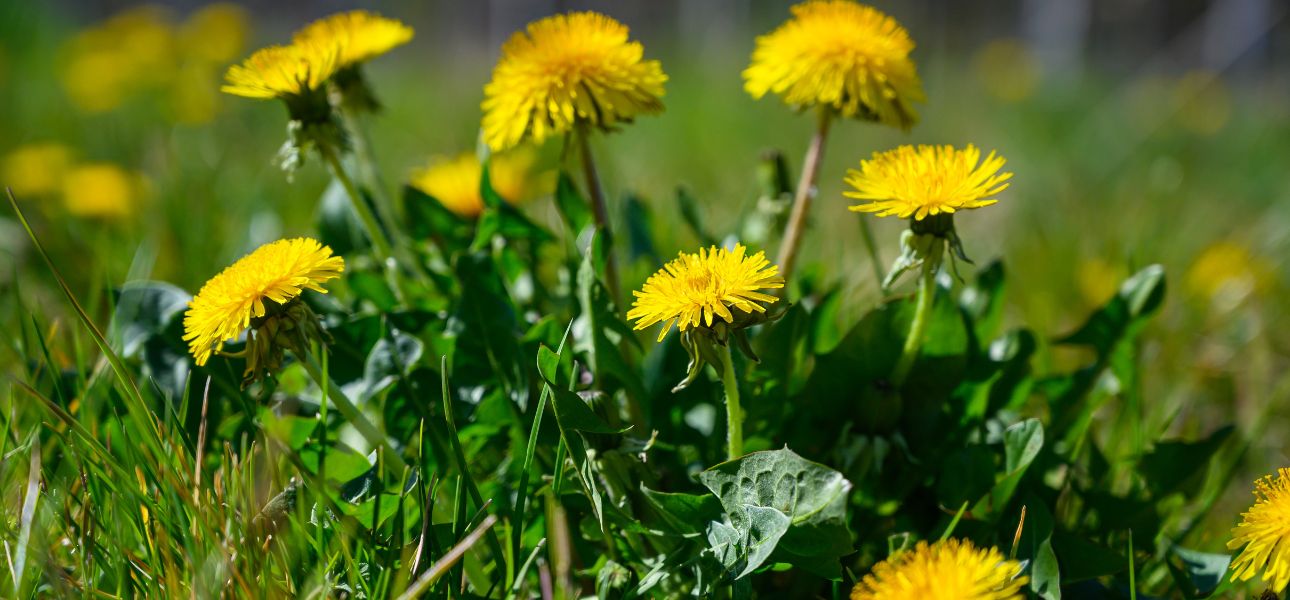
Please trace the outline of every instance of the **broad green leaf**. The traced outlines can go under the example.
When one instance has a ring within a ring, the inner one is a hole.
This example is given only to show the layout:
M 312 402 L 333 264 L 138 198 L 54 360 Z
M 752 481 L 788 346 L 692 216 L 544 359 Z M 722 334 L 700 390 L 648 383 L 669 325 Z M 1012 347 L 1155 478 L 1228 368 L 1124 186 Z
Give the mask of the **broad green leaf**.
M 988 495 L 980 500 L 973 509 L 973 513 L 978 515 L 999 514 L 1005 511 L 1027 469 L 1044 446 L 1044 429 L 1038 419 L 1031 418 L 1008 427 L 1004 433 L 1005 469 Z
M 734 525 L 716 521 L 708 523 L 707 535 L 710 549 L 732 579 L 740 579 L 760 567 L 771 555 L 791 525 L 790 517 L 776 508 L 747 504 L 732 506 L 734 512 L 728 512 Z
M 1018 558 L 1028 561 L 1029 567 L 1029 589 L 1038 597 L 1047 600 L 1060 600 L 1062 595 L 1061 584 L 1061 570 L 1058 563 L 1058 558 L 1053 549 L 1052 542 L 1054 527 L 1052 514 L 1047 507 L 1037 496 L 1030 495 L 1025 497 L 1024 503 L 1027 508 L 1027 515 L 1018 550 Z
M 579 395 L 556 384 L 556 369 L 559 359 L 557 355 L 543 344 L 538 351 L 538 368 L 543 379 L 550 388 L 553 409 L 562 430 L 601 434 L 620 434 L 629 430 L 632 426 L 613 427 L 600 418 Z
M 793 524 L 781 541 L 784 551 L 813 560 L 833 562 L 853 549 L 846 519 L 847 497 L 852 485 L 840 473 L 822 465 L 806 460 L 786 448 L 779 450 L 756 452 L 718 465 L 699 474 L 700 481 L 717 496 L 735 527 L 739 527 L 738 517 L 746 506 L 773 508 L 787 515 Z
M 421 341 L 396 329 L 392 329 L 387 336 L 377 341 L 368 355 L 365 365 L 362 381 L 362 389 L 358 391 L 358 397 L 367 399 L 379 393 L 397 380 L 407 376 L 421 358 L 424 348 Z
M 118 290 L 114 312 L 109 331 L 109 337 L 119 348 L 122 356 L 133 357 L 138 353 L 148 338 L 163 333 L 174 318 L 185 310 L 192 297 L 187 292 L 169 283 L 152 281 L 129 282 Z
M 1205 439 L 1192 442 L 1173 440 L 1157 442 L 1153 450 L 1144 456 L 1139 463 L 1139 471 L 1151 492 L 1153 497 L 1159 499 L 1176 492 L 1194 492 L 1199 486 L 1214 455 L 1235 429 L 1229 425 L 1219 429 Z
M 1170 549 L 1171 560 L 1167 563 L 1187 598 L 1196 598 L 1215 593 L 1226 583 L 1232 556 L 1227 554 L 1205 553 L 1173 545 Z
M 652 490 L 641 484 L 640 490 L 648 508 L 657 518 L 651 521 L 658 530 L 681 535 L 690 535 L 703 533 L 708 522 L 720 519 L 722 512 L 721 502 L 712 494 L 699 495 L 680 493 L 669 493 Z

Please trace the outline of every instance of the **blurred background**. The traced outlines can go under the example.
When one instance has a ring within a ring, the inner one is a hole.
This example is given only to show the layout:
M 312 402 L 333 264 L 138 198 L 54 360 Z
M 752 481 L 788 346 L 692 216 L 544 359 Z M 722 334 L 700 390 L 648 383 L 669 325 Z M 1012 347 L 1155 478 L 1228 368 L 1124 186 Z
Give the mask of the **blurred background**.
M 1121 279 L 1147 264 L 1162 263 L 1169 274 L 1169 301 L 1146 338 L 1144 396 L 1160 405 L 1164 429 L 1179 436 L 1203 435 L 1226 421 L 1260 433 L 1264 444 L 1249 453 L 1240 482 L 1287 464 L 1285 415 L 1290 358 L 1285 301 L 1290 224 L 1290 7 L 1284 0 L 1029 0 L 872 2 L 902 22 L 918 45 L 914 53 L 929 99 L 909 134 L 855 121 L 834 126 L 802 261 L 803 275 L 823 286 L 842 285 L 853 300 L 838 321 L 842 328 L 880 300 L 854 215 L 841 195 L 844 172 L 874 151 L 905 143 L 973 144 L 1002 153 L 1016 176 L 996 207 L 963 215 L 957 222 L 968 252 L 979 265 L 1001 257 L 1010 273 L 1009 319 L 1051 339 L 1071 330 L 1114 293 Z M 283 107 L 220 94 L 223 71 L 259 46 L 289 41 L 291 32 L 313 18 L 358 6 L 343 2 L 150 3 L 0 0 L 0 184 L 11 186 L 55 260 L 90 306 L 102 306 L 107 291 L 131 279 L 162 279 L 192 291 L 221 268 L 265 240 L 314 232 L 327 176 L 314 162 L 289 179 L 271 162 L 286 132 Z M 668 74 L 666 112 L 599 139 L 597 149 L 608 191 L 617 201 L 632 193 L 650 207 L 662 258 L 699 243 L 677 216 L 677 186 L 690 190 L 710 231 L 725 236 L 758 204 L 758 160 L 768 148 L 784 151 L 795 175 L 814 122 L 770 97 L 756 102 L 743 92 L 741 76 L 756 38 L 788 18 L 790 2 L 735 0 L 576 2 L 496 0 L 473 2 L 389 2 L 361 6 L 410 23 L 416 39 L 366 67 L 386 111 L 370 122 L 376 152 L 392 190 L 433 157 L 475 151 L 482 93 L 503 40 L 530 20 L 569 9 L 595 9 L 623 21 Z M 6 207 L 0 223 L 0 338 L 29 325 L 53 329 L 66 322 L 46 272 Z M 884 263 L 895 258 L 901 222 L 872 219 Z M 1215 513 L 1222 522 L 1246 505 L 1248 489 L 1239 484 Z M 636 286 L 658 263 L 648 259 L 628 266 L 625 286 Z M 537 218 L 557 223 L 549 198 L 535 198 L 525 208 Z M 1050 347 L 1039 370 L 1058 369 L 1075 361 Z M 5 343 L 0 362 L 23 360 L 16 344 Z

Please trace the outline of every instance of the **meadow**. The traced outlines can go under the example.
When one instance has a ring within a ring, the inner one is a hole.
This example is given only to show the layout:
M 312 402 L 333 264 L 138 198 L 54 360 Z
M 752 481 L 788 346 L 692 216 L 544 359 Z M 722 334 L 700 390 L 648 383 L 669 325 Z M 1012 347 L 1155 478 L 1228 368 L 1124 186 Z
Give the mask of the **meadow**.
M 794 18 L 786 4 L 706 46 L 693 30 L 570 16 L 517 29 L 518 42 L 425 35 L 426 8 L 303 27 L 324 14 L 258 18 L 232 3 L 182 9 L 131 7 L 92 21 L 72 21 L 34 2 L 0 6 L 0 597 L 927 598 L 1278 598 L 1290 578 L 1290 473 L 1286 451 L 1289 89 L 1284 75 L 1219 71 L 1125 57 L 1126 69 L 1095 63 L 1077 76 L 1047 71 L 1026 44 L 1010 36 L 940 38 L 925 19 L 886 23 L 847 0 L 823 29 L 803 39 L 777 40 L 770 33 Z M 855 44 L 867 61 L 810 63 L 812 44 Z M 786 102 L 784 86 L 751 95 L 764 62 L 779 83 L 800 78 L 807 99 Z M 867 74 L 838 98 L 802 82 Z

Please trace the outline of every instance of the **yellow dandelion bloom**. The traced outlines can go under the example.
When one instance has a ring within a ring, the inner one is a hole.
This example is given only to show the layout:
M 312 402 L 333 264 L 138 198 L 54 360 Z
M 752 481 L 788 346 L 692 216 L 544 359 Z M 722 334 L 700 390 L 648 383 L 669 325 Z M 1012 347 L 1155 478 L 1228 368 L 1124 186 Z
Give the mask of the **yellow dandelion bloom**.
M 609 17 L 591 11 L 548 17 L 529 24 L 526 32 L 517 32 L 503 45 L 501 57 L 485 90 L 483 128 L 485 140 L 493 150 L 503 150 L 517 145 L 527 137 L 538 143 L 571 130 L 577 121 L 604 128 L 631 121 L 639 114 L 654 114 L 662 111 L 663 85 L 667 79 L 658 60 L 643 60 L 643 45 L 628 39 L 628 28 Z
M 868 119 L 906 129 L 918 120 L 912 103 L 926 101 L 915 65 L 909 56 L 915 45 L 906 30 L 892 18 L 874 8 L 846 0 L 812 0 L 792 7 L 793 17 L 771 33 L 758 37 L 750 65 L 743 73 L 746 91 L 758 100 L 769 92 L 780 95 L 786 103 L 795 106 L 829 106 L 844 117 Z
M 237 4 L 222 2 L 218 2 L 200 8 L 185 20 L 180 29 L 180 40 L 187 58 L 207 63 L 227 63 L 233 60 L 244 51 L 249 29 L 250 18 L 246 10 Z
M 252 319 L 264 317 L 270 308 L 265 303 L 284 304 L 299 296 L 306 289 L 327 293 L 321 284 L 338 277 L 344 269 L 344 259 L 333 255 L 330 248 L 308 237 L 275 241 L 262 246 L 225 269 L 206 283 L 190 303 L 184 317 L 185 339 L 198 365 L 204 365 L 220 344 L 235 338 L 252 324 Z
M 489 170 L 490 184 L 494 191 L 510 204 L 518 204 L 554 190 L 554 172 L 541 169 L 538 152 L 531 146 L 525 145 L 503 152 L 493 153 L 489 159 Z
M 319 45 L 336 44 L 339 48 L 339 68 L 346 68 L 368 61 L 410 41 L 414 34 L 413 29 L 402 22 L 363 10 L 354 10 L 328 16 L 311 23 L 296 33 L 294 38 L 297 43 L 310 43 Z
M 468 218 L 475 218 L 485 209 L 481 191 L 482 165 L 474 153 L 463 153 L 455 157 L 434 157 L 426 167 L 414 171 L 408 183 L 415 188 L 434 198 L 455 214 Z M 490 184 L 495 192 L 509 204 L 516 205 L 538 195 L 542 189 L 550 187 L 550 173 L 538 172 L 538 155 L 530 146 L 522 146 L 512 150 L 491 154 L 489 168 Z
M 981 162 L 981 152 L 971 144 L 959 151 L 951 146 L 905 145 L 886 152 L 875 152 L 872 159 L 861 161 L 860 170 L 848 170 L 845 182 L 853 187 L 854 191 L 843 192 L 845 196 L 870 202 L 849 207 L 851 211 L 876 213 L 879 217 L 892 216 L 921 220 L 928 216 L 987 206 L 997 202 L 992 196 L 1006 189 L 1013 173 L 999 171 L 1006 160 L 992 152 Z
M 233 95 L 261 99 L 283 98 L 288 99 L 307 95 L 320 89 L 339 67 L 339 50 L 337 46 L 308 43 L 295 43 L 285 46 L 270 46 L 256 51 L 241 64 L 231 66 L 225 75 L 226 83 L 220 90 Z
M 850 596 L 852 600 L 1004 600 L 1024 598 L 1020 591 L 1029 578 L 1020 575 L 1023 566 L 1015 560 L 1008 560 L 995 548 L 977 548 L 968 540 L 949 539 L 931 544 L 919 542 L 913 550 L 900 552 L 879 563 L 854 587 Z
M 5 186 L 10 187 L 17 196 L 29 195 L 48 194 L 58 191 L 62 177 L 69 167 L 72 160 L 72 151 L 60 143 L 45 142 L 22 146 L 5 155 L 0 172 L 0 187 Z
M 734 324 L 736 315 L 729 309 L 734 308 L 747 315 L 766 312 L 761 302 L 774 303 L 777 298 L 757 290 L 782 288 L 784 284 L 776 266 L 770 264 L 763 251 L 747 257 L 744 245 L 736 244 L 734 250 L 714 247 L 699 250 L 697 254 L 679 253 L 678 258 L 668 263 L 646 281 L 642 291 L 632 291 L 635 299 L 626 318 L 637 320 L 634 330 L 641 330 L 658 323 L 666 323 L 657 339 L 661 342 L 674 324 L 683 332 L 691 328 L 713 326 L 715 316 Z
M 484 205 L 480 189 L 482 174 L 482 167 L 476 156 L 471 153 L 463 153 L 453 158 L 441 157 L 432 158 L 429 165 L 414 172 L 409 183 L 415 188 L 436 199 L 446 208 L 457 215 L 468 218 L 476 217 L 483 211 Z
M 1231 564 L 1231 581 L 1247 581 L 1263 570 L 1262 580 L 1269 583 L 1276 593 L 1282 592 L 1290 581 L 1290 469 L 1280 468 L 1275 478 L 1267 476 L 1255 482 L 1255 504 L 1243 516 L 1243 521 L 1232 530 L 1233 539 L 1226 546 L 1232 550 L 1246 546 Z
M 1197 297 L 1209 300 L 1222 299 L 1227 304 L 1235 304 L 1249 296 L 1264 293 L 1272 286 L 1275 269 L 1263 258 L 1256 255 L 1246 246 L 1232 241 L 1220 241 L 1209 245 L 1200 253 L 1187 271 L 1185 281 L 1187 289 Z
M 128 216 L 133 213 L 142 191 L 143 183 L 140 177 L 110 163 L 89 163 L 79 165 L 68 171 L 63 180 L 63 196 L 67 212 L 76 216 L 92 218 L 116 218 Z
M 177 39 L 168 11 L 154 6 L 143 6 L 123 11 L 96 25 L 80 32 L 68 41 L 62 53 L 67 57 L 61 68 L 61 78 L 64 90 L 79 109 L 89 113 L 100 113 L 116 109 L 128 100 L 154 87 L 168 82 L 176 69 Z

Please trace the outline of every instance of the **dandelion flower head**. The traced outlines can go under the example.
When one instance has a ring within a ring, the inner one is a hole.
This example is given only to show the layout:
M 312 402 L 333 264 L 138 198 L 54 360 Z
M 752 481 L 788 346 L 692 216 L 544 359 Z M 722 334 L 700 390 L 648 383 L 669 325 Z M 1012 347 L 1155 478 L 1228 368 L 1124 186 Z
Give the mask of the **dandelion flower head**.
M 1290 581 L 1290 469 L 1280 468 L 1276 476 L 1267 476 L 1255 482 L 1255 504 L 1242 515 L 1243 519 L 1232 531 L 1233 539 L 1228 542 L 1227 547 L 1232 550 L 1245 546 L 1231 564 L 1231 581 L 1248 581 L 1262 570 L 1262 580 L 1269 583 L 1274 592 L 1281 593 Z
M 962 150 L 949 146 L 905 145 L 889 151 L 874 153 L 872 159 L 862 161 L 859 170 L 849 170 L 844 181 L 854 189 L 843 193 L 848 197 L 869 202 L 849 207 L 851 211 L 876 213 L 879 217 L 892 216 L 922 220 L 928 216 L 988 206 L 998 201 L 992 196 L 1006 189 L 1013 173 L 999 171 L 1006 160 L 992 151 L 982 162 L 980 150 L 970 144 Z
M 264 245 L 234 263 L 208 281 L 190 303 L 184 317 L 185 339 L 198 365 L 204 365 L 222 342 L 234 339 L 251 324 L 252 319 L 265 316 L 271 303 L 283 305 L 300 296 L 306 289 L 326 293 L 321 284 L 338 277 L 344 269 L 343 258 L 332 255 L 331 249 L 310 238 L 296 238 L 276 241 Z
M 1027 581 L 1027 577 L 1019 575 L 1023 567 L 1018 561 L 1006 559 L 996 548 L 977 548 L 970 541 L 951 539 L 930 544 L 920 541 L 913 550 L 899 552 L 879 563 L 852 589 L 851 600 L 1007 600 L 1024 598 L 1019 590 Z
M 363 10 L 355 10 L 331 15 L 313 22 L 297 32 L 294 38 L 296 43 L 311 44 L 324 47 L 330 44 L 337 46 L 339 68 L 348 68 L 384 54 L 397 47 L 405 44 L 413 38 L 414 31 L 411 27 L 397 20 L 388 18 Z
M 501 57 L 485 90 L 483 128 L 485 140 L 494 151 L 510 148 L 529 138 L 538 144 L 547 138 L 569 132 L 578 121 L 605 129 L 624 122 L 631 122 L 637 115 L 661 113 L 666 76 L 657 60 L 643 60 L 644 48 L 639 42 L 629 40 L 626 26 L 607 16 L 590 11 L 551 16 L 529 24 L 526 31 L 517 32 L 502 46 Z
M 305 96 L 319 90 L 340 66 L 338 46 L 330 44 L 304 43 L 297 42 L 286 46 L 270 46 L 258 50 L 240 64 L 231 66 L 225 75 L 226 83 L 221 89 L 224 93 L 256 99 L 289 99 Z
M 635 300 L 626 318 L 636 320 L 635 329 L 641 330 L 658 323 L 665 323 L 657 339 L 661 342 L 674 324 L 683 332 L 691 328 L 712 326 L 716 317 L 728 323 L 734 323 L 736 315 L 732 312 L 732 308 L 746 314 L 763 313 L 767 310 L 761 303 L 775 303 L 777 298 L 758 290 L 783 288 L 784 283 L 776 266 L 770 264 L 763 251 L 747 257 L 745 246 L 737 244 L 733 250 L 711 247 L 692 254 L 683 252 L 647 280 L 641 291 L 633 291 Z
M 792 7 L 793 16 L 774 31 L 757 39 L 750 66 L 743 73 L 746 92 L 758 99 L 771 92 L 780 95 L 787 104 L 804 107 L 827 106 L 846 118 L 863 118 L 906 129 L 918 120 L 912 103 L 925 101 L 925 97 L 915 65 L 909 56 L 915 45 L 906 30 L 891 17 L 873 8 L 848 0 L 811 0 Z

